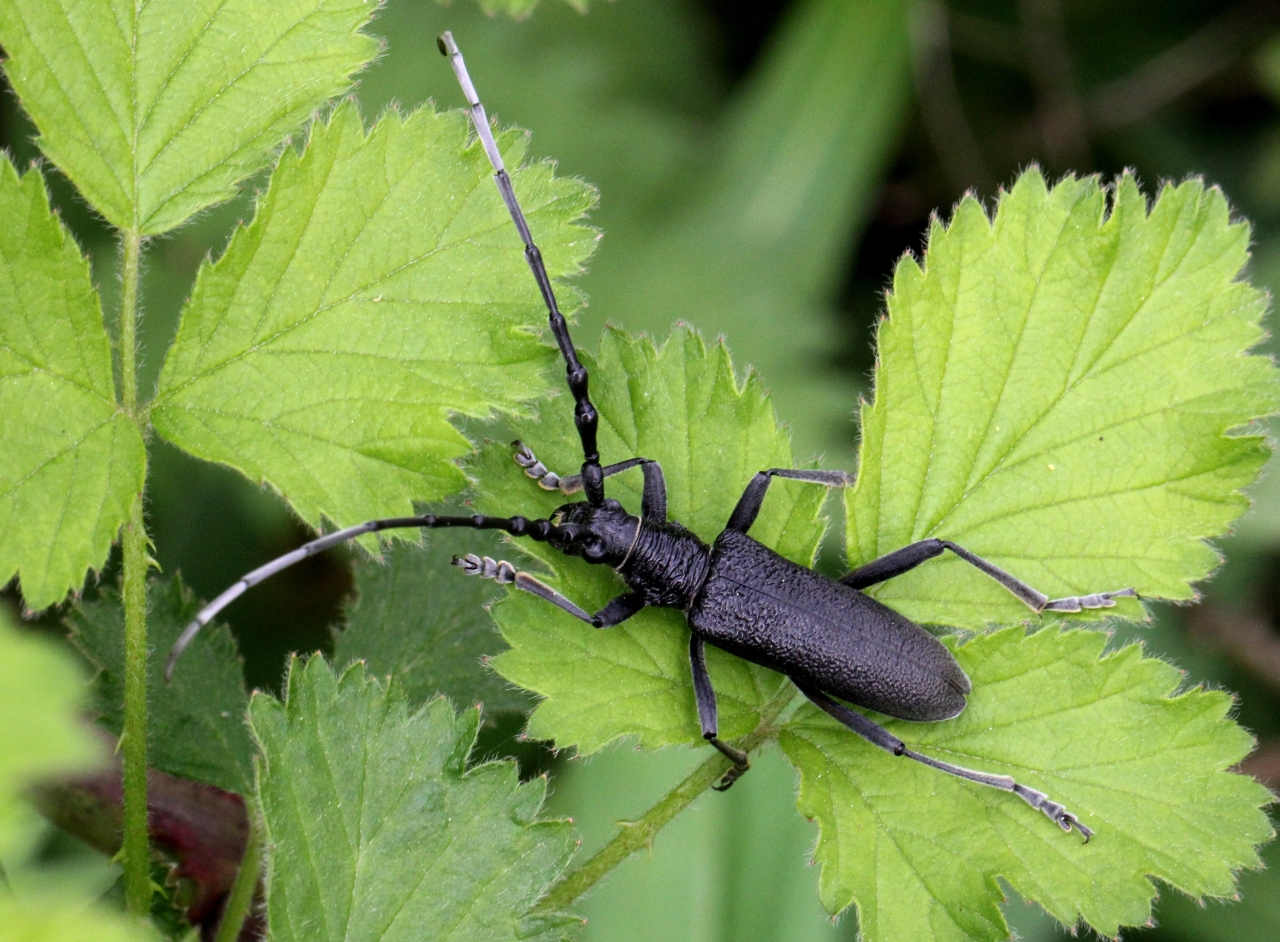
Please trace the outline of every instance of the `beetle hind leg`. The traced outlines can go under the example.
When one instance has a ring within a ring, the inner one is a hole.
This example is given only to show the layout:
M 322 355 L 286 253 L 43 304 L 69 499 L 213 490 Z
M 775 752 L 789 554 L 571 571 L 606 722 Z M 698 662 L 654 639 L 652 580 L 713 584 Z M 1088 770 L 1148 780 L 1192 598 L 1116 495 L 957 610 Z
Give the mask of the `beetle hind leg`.
M 902 756 L 962 779 L 1015 794 L 1031 807 L 1042 812 L 1065 832 L 1077 830 L 1087 844 L 1093 833 L 1092 829 L 1081 823 L 1078 817 L 1042 792 L 1016 782 L 1012 777 L 982 772 L 954 765 L 911 750 L 898 738 L 870 719 L 825 695 L 816 689 L 792 678 L 801 691 L 817 706 L 869 742 L 896 756 Z

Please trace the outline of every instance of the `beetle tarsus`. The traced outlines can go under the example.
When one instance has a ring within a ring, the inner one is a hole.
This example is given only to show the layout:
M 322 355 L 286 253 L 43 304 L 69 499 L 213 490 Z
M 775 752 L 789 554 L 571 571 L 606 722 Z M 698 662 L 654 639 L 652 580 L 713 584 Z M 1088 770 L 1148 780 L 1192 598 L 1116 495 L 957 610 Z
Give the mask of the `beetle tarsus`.
M 724 743 L 714 735 L 706 737 L 708 742 L 733 763 L 732 767 L 726 771 L 716 785 L 712 786 L 714 790 L 723 792 L 730 788 L 741 776 L 750 769 L 750 764 L 748 754 L 741 750 L 736 749 Z
M 1114 599 L 1121 597 L 1138 597 L 1136 592 L 1132 587 L 1119 590 L 1051 600 L 1044 605 L 1042 611 L 1067 612 L 1077 612 L 1087 609 L 1094 609 L 1114 607 L 1115 603 Z
M 547 468 L 524 442 L 517 440 L 512 443 L 515 450 L 513 460 L 524 469 L 527 476 L 537 482 L 540 487 L 546 490 L 558 490 L 565 494 L 571 494 L 583 489 L 580 474 L 563 478 Z
M 1081 823 L 1077 816 L 1070 812 L 1061 804 L 1050 799 L 1042 792 L 1016 783 L 1011 790 L 1033 808 L 1038 809 L 1065 832 L 1069 833 L 1074 829 L 1081 833 L 1084 843 L 1088 843 L 1093 834 L 1093 830 Z

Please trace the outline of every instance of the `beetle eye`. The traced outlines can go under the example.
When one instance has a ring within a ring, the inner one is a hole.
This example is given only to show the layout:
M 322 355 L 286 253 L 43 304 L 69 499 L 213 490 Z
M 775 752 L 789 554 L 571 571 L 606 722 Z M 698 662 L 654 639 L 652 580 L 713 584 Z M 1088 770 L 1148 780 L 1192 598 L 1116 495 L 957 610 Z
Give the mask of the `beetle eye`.
M 594 539 L 583 546 L 583 557 L 589 561 L 598 561 L 604 558 L 605 550 L 603 543 L 599 539 Z

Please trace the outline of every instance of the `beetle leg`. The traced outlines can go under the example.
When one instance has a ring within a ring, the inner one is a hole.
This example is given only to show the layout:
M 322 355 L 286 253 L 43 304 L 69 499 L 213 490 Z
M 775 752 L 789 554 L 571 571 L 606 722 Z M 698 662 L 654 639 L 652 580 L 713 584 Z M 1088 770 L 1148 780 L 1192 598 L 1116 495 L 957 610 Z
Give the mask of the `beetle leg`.
M 665 482 L 659 463 L 643 458 L 633 458 L 603 467 L 602 474 L 606 478 L 637 466 L 641 466 L 644 476 L 644 488 L 642 500 L 642 513 L 645 519 L 666 521 L 667 515 Z M 557 490 L 567 495 L 581 491 L 583 487 L 581 474 L 562 477 L 549 469 L 541 462 L 527 445 L 518 440 L 512 443 L 515 449 L 513 460 L 524 469 L 527 476 L 537 481 L 540 487 L 547 490 Z
M 620 595 L 611 600 L 606 606 L 596 613 L 592 621 L 593 625 L 598 628 L 606 628 L 615 626 L 630 618 L 645 607 L 644 597 L 641 593 L 632 592 Z
M 912 570 L 924 562 L 941 554 L 945 548 L 942 541 L 937 539 L 930 539 L 914 543 L 889 553 L 870 562 L 847 574 L 837 581 L 856 589 L 862 589 L 888 580 Z
M 594 624 L 594 617 L 576 605 L 570 600 L 528 573 L 518 571 L 508 562 L 504 560 L 496 561 L 489 557 L 481 557 L 474 554 L 468 554 L 464 556 L 453 556 L 453 564 L 463 569 L 466 574 L 493 579 L 500 584 L 514 585 L 518 589 L 528 592 L 550 602 L 565 611 L 590 624 Z
M 718 721 L 716 697 L 706 666 L 703 638 L 694 632 L 690 639 L 690 658 L 696 703 L 703 735 L 708 742 L 731 761 L 733 765 L 713 788 L 718 791 L 725 791 L 751 767 L 747 754 L 724 743 L 718 737 Z
M 1138 597 L 1134 588 L 1050 600 L 1048 596 L 988 561 L 952 542 L 935 538 L 916 542 L 872 561 L 843 577 L 838 581 L 857 589 L 868 587 L 903 574 L 948 550 L 997 581 L 1034 611 L 1076 612 L 1086 609 L 1109 608 L 1115 605 L 1114 599 L 1120 597 Z
M 1094 832 L 1061 804 L 1052 800 L 1042 792 L 1017 783 L 1012 777 L 981 772 L 950 764 L 911 750 L 902 741 L 875 722 L 818 691 L 792 678 L 796 685 L 813 703 L 847 727 L 871 743 L 894 755 L 906 757 L 943 772 L 972 782 L 1015 794 L 1033 808 L 1039 810 L 1066 832 L 1076 829 L 1087 843 Z
M 827 471 L 812 469 L 770 469 L 757 473 L 748 484 L 730 517 L 725 529 L 745 533 L 754 522 L 761 508 L 772 477 L 779 477 L 831 487 L 852 485 L 853 477 L 842 471 Z

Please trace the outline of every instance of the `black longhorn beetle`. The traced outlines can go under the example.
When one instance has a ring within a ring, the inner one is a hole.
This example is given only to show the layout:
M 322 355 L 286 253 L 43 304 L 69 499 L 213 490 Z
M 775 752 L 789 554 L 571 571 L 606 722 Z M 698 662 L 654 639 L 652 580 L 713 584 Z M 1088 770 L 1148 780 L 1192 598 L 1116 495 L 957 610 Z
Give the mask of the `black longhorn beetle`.
M 550 327 L 565 361 L 584 458 L 580 474 L 562 478 L 547 469 L 526 446 L 516 441 L 514 459 L 545 488 L 584 493 L 586 500 L 564 504 L 549 518 L 426 515 L 369 521 L 321 537 L 250 572 L 201 610 L 170 650 L 165 676 L 170 680 L 176 660 L 203 625 L 253 585 L 314 554 L 364 534 L 388 529 L 465 527 L 496 530 L 546 543 L 565 554 L 614 568 L 630 587 L 593 615 L 511 563 L 469 555 L 453 559 L 468 574 L 494 579 L 542 598 L 598 629 L 616 626 L 649 605 L 682 609 L 690 629 L 690 665 L 702 736 L 733 763 L 715 788 L 725 790 L 750 767 L 747 754 L 719 740 L 716 698 L 705 663 L 705 643 L 786 675 L 817 706 L 877 747 L 969 781 L 1013 793 L 1068 832 L 1075 826 L 1087 842 L 1093 832 L 1060 804 L 1009 777 L 967 769 L 916 752 L 878 724 L 833 698 L 907 721 L 938 721 L 956 717 L 964 710 L 971 683 L 949 650 L 929 632 L 859 590 L 905 573 L 948 550 L 1000 583 L 1036 612 L 1069 612 L 1113 606 L 1115 597 L 1137 595 L 1132 588 L 1053 600 L 1000 568 L 946 539 L 927 539 L 893 551 L 835 581 L 786 559 L 748 536 L 773 477 L 827 486 L 848 486 L 852 479 L 841 471 L 770 469 L 755 474 L 711 547 L 667 515 L 664 476 L 657 461 L 636 457 L 602 467 L 596 445 L 598 416 L 588 394 L 588 372 L 579 359 L 480 102 L 453 37 L 447 31 L 437 40 L 464 92 L 476 132 L 495 170 L 494 179 L 525 246 L 524 254 L 549 311 Z M 639 466 L 644 480 L 641 513 L 637 518 L 604 493 L 604 479 Z

